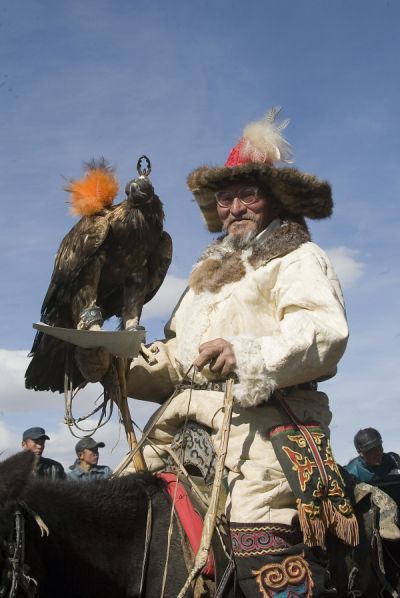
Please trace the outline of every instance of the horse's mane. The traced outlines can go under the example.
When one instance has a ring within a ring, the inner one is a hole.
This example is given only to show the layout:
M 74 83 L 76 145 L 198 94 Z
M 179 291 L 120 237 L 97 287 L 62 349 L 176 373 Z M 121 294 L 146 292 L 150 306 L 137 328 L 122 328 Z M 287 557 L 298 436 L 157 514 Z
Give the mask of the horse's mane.
M 21 529 L 26 533 L 22 557 L 29 568 L 29 576 L 36 581 L 40 589 L 40 596 L 67 598 L 74 596 L 105 598 L 112 596 L 138 596 L 145 571 L 147 596 L 159 596 L 163 578 L 159 566 L 165 561 L 166 545 L 170 520 L 170 503 L 163 489 L 165 485 L 164 480 L 149 473 L 140 473 L 109 480 L 81 481 L 37 479 L 31 475 L 35 461 L 34 454 L 16 454 L 0 464 L 0 537 L 2 549 L 0 553 L 0 568 L 4 579 L 4 563 L 11 562 L 8 553 L 14 558 L 14 547 L 8 548 L 8 539 L 14 530 Z M 187 572 L 178 526 L 172 526 L 171 549 L 177 568 L 167 582 L 166 596 L 177 596 L 186 578 Z M 149 570 L 143 569 L 145 553 L 149 555 Z M 149 527 L 155 532 L 148 537 Z M 153 509 L 148 509 L 150 497 Z M 149 537 L 151 543 L 146 553 Z
M 93 531 L 101 527 L 102 533 L 113 533 L 117 529 L 125 531 L 136 521 L 141 521 L 147 512 L 149 497 L 160 494 L 165 484 L 161 479 L 147 472 L 143 472 L 109 480 L 96 480 L 87 482 L 67 480 L 57 481 L 33 477 L 32 472 L 35 462 L 35 456 L 26 450 L 0 463 L 0 504 L 10 507 L 14 504 L 27 505 L 28 511 L 37 513 L 53 531 L 62 534 L 72 529 L 84 531 L 84 529 Z M 127 524 L 121 526 L 121 521 Z
M 43 479 L 34 479 L 27 484 L 21 498 L 30 508 L 37 512 L 45 519 L 47 524 L 57 528 L 76 527 L 94 529 L 100 524 L 104 532 L 121 528 L 121 519 L 127 523 L 147 512 L 148 498 L 161 491 L 164 486 L 164 481 L 149 473 L 137 473 L 109 480 L 96 480 L 87 482 L 71 481 L 50 481 Z

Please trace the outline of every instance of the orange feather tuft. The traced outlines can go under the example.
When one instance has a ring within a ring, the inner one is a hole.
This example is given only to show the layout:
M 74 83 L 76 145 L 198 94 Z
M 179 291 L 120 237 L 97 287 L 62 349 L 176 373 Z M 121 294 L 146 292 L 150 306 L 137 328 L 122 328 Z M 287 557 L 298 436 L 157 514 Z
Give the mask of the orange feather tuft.
M 66 188 L 71 195 L 71 213 L 75 215 L 86 216 L 90 216 L 107 207 L 111 206 L 119 190 L 118 182 L 111 168 L 103 160 L 98 163 L 92 162 L 87 165 L 88 170 L 84 177 L 80 180 L 72 180 Z

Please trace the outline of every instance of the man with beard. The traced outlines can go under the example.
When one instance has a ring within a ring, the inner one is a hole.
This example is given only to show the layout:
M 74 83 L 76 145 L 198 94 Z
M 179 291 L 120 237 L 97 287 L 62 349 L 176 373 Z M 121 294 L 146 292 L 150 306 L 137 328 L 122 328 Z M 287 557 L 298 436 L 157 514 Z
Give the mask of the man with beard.
M 276 161 L 290 162 L 290 147 L 281 134 L 288 121 L 278 123 L 279 109 L 272 109 L 261 121 L 249 124 L 223 167 L 200 167 L 190 174 L 187 180 L 210 232 L 224 233 L 206 249 L 191 273 L 187 289 L 166 326 L 164 340 L 155 342 L 132 363 L 127 381 L 129 397 L 163 403 L 175 389 L 175 395 L 150 435 L 143 453 L 151 471 L 163 466 L 164 449 L 188 418 L 209 430 L 216 449 L 220 440 L 225 382 L 228 376 L 234 376 L 234 406 L 226 462 L 229 500 L 226 509 L 239 583 L 245 596 L 336 596 L 336 591 L 330 582 L 323 550 L 327 528 L 353 546 L 358 540 L 357 526 L 339 471 L 331 453 L 328 428 L 331 418 L 327 395 L 317 390 L 318 382 L 333 377 L 346 346 L 348 331 L 341 289 L 327 255 L 311 241 L 304 217 L 319 219 L 330 216 L 332 209 L 330 184 L 292 168 L 277 168 Z

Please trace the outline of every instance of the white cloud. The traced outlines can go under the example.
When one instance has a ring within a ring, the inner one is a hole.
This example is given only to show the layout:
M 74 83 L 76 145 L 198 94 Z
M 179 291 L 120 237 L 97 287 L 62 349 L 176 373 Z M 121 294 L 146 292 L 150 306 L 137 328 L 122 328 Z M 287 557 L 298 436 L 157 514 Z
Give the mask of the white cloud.
M 24 380 L 25 371 L 29 363 L 28 350 L 14 350 L 0 349 L 0 411 L 2 415 L 10 413 L 31 411 L 43 409 L 52 410 L 60 408 L 60 395 L 48 392 L 37 392 L 25 389 Z
M 2 457 L 7 456 L 7 452 L 12 449 L 12 453 L 17 451 L 20 443 L 21 442 L 20 435 L 17 434 L 8 429 L 5 423 L 0 421 L 0 452 L 2 455 Z
M 74 446 L 78 439 L 72 436 L 64 421 L 64 398 L 58 393 L 28 391 L 24 387 L 24 372 L 29 362 L 28 351 L 14 351 L 0 348 L 0 450 L 3 458 L 20 450 L 22 430 L 32 426 L 44 426 L 50 439 L 46 444 L 45 455 L 60 461 L 66 467 L 74 461 Z M 95 439 L 106 442 L 106 447 L 101 450 L 102 463 L 115 467 L 129 450 L 123 426 L 119 422 L 117 409 L 115 407 L 112 419 L 95 434 Z M 90 412 L 95 406 L 95 401 L 102 391 L 100 384 L 90 384 L 78 394 L 74 402 L 74 417 L 77 418 Z M 128 400 L 132 419 L 142 429 L 150 416 L 159 405 L 135 400 Z M 75 430 L 79 438 L 89 433 L 98 423 L 94 417 L 80 424 L 87 432 Z M 140 438 L 140 431 L 135 434 Z
M 343 246 L 339 246 L 326 251 L 330 258 L 341 283 L 342 287 L 349 287 L 355 284 L 363 274 L 365 266 L 362 262 L 357 259 L 359 252 L 356 250 Z
M 24 386 L 24 373 L 29 363 L 28 350 L 24 351 L 16 351 L 4 349 L 0 349 L 0 409 L 2 414 L 11 411 L 25 411 L 33 408 L 35 401 L 35 396 L 39 401 L 39 407 L 44 407 L 45 403 L 48 399 L 50 393 L 43 393 L 37 394 L 32 391 L 27 391 Z M 49 402 L 48 408 L 52 408 Z

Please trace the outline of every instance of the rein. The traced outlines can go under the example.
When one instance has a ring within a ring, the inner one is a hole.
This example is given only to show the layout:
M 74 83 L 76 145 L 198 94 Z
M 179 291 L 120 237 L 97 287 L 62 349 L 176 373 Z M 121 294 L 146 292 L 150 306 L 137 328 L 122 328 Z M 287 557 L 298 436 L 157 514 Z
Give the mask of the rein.
M 146 523 L 146 530 L 144 552 L 142 567 L 140 585 L 139 594 L 139 598 L 144 597 L 145 585 L 145 580 L 148 566 L 150 547 L 152 531 L 152 505 L 151 498 L 148 494 L 148 507 Z
M 13 525 L 9 536 L 8 541 L 2 540 L 2 548 L 5 554 L 5 566 L 2 575 L 0 589 L 0 598 L 16 598 L 18 588 L 21 588 L 27 598 L 34 598 L 37 594 L 38 588 L 38 584 L 36 580 L 28 576 L 25 572 L 26 568 L 25 561 L 25 519 L 21 508 L 17 506 L 13 515 Z
M 223 408 L 224 412 L 222 427 L 222 434 L 217 456 L 217 460 L 212 490 L 208 509 L 204 518 L 203 529 L 200 546 L 196 555 L 194 563 L 187 579 L 177 598 L 183 598 L 192 583 L 206 564 L 212 540 L 212 536 L 216 526 L 218 503 L 223 474 L 224 465 L 228 446 L 233 406 L 233 385 L 234 381 L 231 377 L 226 383 Z
M 113 412 L 113 402 L 107 392 L 103 391 L 97 398 L 95 404 L 103 396 L 103 401 L 89 413 L 77 418 L 73 414 L 73 401 L 82 386 L 80 385 L 74 389 L 71 373 L 72 369 L 71 362 L 73 361 L 71 350 L 68 350 L 66 357 L 66 365 L 64 377 L 64 423 L 66 423 L 72 436 L 81 439 L 80 432 L 92 436 L 102 427 L 107 424 L 111 417 Z M 93 428 L 86 429 L 78 425 L 100 411 L 98 422 Z M 75 434 L 74 428 L 79 432 Z
M 170 554 L 170 550 L 172 537 L 174 517 L 175 512 L 176 496 L 177 491 L 178 487 L 178 483 L 175 485 L 175 490 L 171 508 L 169 528 L 168 529 L 168 537 L 166 559 L 163 574 L 162 587 L 161 594 L 160 598 L 163 598 L 165 591 Z M 194 384 L 195 369 L 192 365 L 186 373 L 186 377 L 188 375 L 193 367 L 192 377 L 191 377 L 189 397 L 188 402 L 183 429 L 183 439 L 185 436 L 188 422 L 188 418 L 192 395 L 193 386 Z M 178 482 L 181 472 L 180 468 L 178 468 L 177 475 L 177 482 Z M 184 448 L 182 445 L 182 457 L 183 455 Z
M 216 527 L 216 517 L 217 505 L 228 441 L 233 402 L 232 380 L 228 380 L 225 392 L 223 438 L 221 442 L 219 453 L 219 474 L 214 479 L 211 501 L 208 501 L 192 481 L 181 461 L 180 455 L 176 456 L 171 449 L 167 451 L 174 460 L 177 471 L 177 482 L 181 474 L 187 479 L 192 489 L 202 503 L 208 508 L 204 522 L 202 541 L 192 569 L 186 582 L 185 589 L 189 587 L 206 563 L 210 547 L 212 534 Z M 145 442 L 152 444 L 148 437 L 159 421 L 167 408 L 181 389 L 179 385 L 160 407 L 151 419 L 149 424 L 137 444 L 126 456 L 114 471 L 113 477 L 119 477 L 132 461 L 133 456 L 140 450 Z M 164 598 L 170 554 L 176 498 L 173 497 L 171 508 L 166 555 L 160 598 Z M 146 533 L 145 550 L 139 596 L 143 596 L 142 592 L 144 587 L 149 548 L 151 539 L 151 525 L 148 514 Z M 185 373 L 184 378 L 187 378 L 192 371 L 189 386 L 189 397 L 183 429 L 183 438 L 188 422 L 188 417 L 192 395 L 192 392 L 195 388 L 194 380 L 195 370 L 192 364 Z M 231 558 L 216 595 L 221 595 L 225 588 L 226 578 L 230 577 L 232 570 L 232 563 Z M 185 591 L 182 587 L 180 595 Z M 178 486 L 176 483 L 175 492 Z

